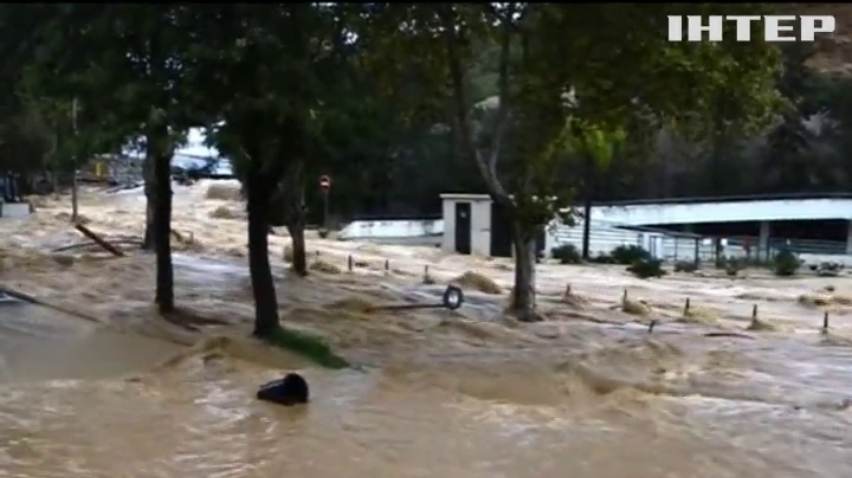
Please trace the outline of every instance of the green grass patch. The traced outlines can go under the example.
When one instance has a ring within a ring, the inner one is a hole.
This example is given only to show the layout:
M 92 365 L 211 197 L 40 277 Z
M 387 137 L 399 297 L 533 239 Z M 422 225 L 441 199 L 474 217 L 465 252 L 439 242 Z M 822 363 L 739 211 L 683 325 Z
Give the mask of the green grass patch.
M 329 346 L 321 338 L 301 332 L 281 327 L 270 336 L 261 339 L 271 345 L 294 352 L 305 357 L 321 366 L 332 369 L 342 369 L 351 366 L 346 360 L 335 354 Z

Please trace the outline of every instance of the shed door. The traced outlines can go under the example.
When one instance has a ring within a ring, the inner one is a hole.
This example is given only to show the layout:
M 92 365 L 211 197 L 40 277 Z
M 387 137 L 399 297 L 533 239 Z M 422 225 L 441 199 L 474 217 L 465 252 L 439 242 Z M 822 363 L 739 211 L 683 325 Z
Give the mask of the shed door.
M 471 254 L 471 204 L 468 202 L 457 202 L 455 208 L 455 247 L 457 253 L 464 254 Z

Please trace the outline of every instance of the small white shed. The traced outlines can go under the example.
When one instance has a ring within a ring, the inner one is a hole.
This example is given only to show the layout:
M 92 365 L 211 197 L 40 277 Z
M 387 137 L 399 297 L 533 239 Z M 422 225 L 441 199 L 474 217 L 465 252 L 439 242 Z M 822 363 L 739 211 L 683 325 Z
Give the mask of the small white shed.
M 443 205 L 442 212 L 444 227 L 443 232 L 442 249 L 447 252 L 453 253 L 478 255 L 487 257 L 491 255 L 492 198 L 486 194 L 453 194 L 449 193 L 440 195 Z
M 23 218 L 29 216 L 33 211 L 32 205 L 28 202 L 19 202 L 13 203 L 3 202 L 0 198 L 0 218 Z

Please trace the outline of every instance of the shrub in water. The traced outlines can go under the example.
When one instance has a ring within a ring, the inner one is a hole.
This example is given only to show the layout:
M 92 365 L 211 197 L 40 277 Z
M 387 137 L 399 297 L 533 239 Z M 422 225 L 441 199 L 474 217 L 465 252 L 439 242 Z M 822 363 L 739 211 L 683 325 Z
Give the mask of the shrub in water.
M 665 275 L 666 271 L 662 269 L 662 261 L 658 259 L 650 258 L 644 260 L 640 260 L 635 262 L 626 269 L 635 276 L 644 279 L 652 277 L 661 277 Z
M 610 255 L 616 264 L 630 265 L 638 261 L 644 261 L 652 259 L 650 253 L 640 246 L 634 245 L 626 246 L 622 245 L 614 249 Z
M 590 262 L 600 264 L 614 264 L 615 262 L 611 256 L 606 254 L 601 253 L 596 256 L 590 259 Z
M 684 272 L 689 273 L 694 272 L 698 269 L 698 265 L 693 261 L 678 261 L 674 267 L 674 272 Z
M 774 256 L 773 267 L 774 273 L 778 276 L 794 276 L 801 264 L 798 258 L 790 250 L 784 249 Z
M 726 271 L 729 276 L 735 276 L 741 271 L 747 268 L 749 264 L 748 259 L 744 258 L 730 257 L 727 262 Z
M 582 260 L 581 254 L 573 244 L 564 244 L 552 249 L 551 253 L 553 258 L 559 260 L 560 264 L 579 264 Z

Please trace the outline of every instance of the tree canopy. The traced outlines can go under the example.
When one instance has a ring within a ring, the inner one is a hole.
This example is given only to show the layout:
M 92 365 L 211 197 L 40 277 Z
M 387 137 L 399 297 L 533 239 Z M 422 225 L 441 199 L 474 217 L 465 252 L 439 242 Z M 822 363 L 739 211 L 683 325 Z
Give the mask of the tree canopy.
M 247 199 L 251 267 L 261 333 L 274 329 L 277 307 L 269 269 L 266 235 L 270 224 L 285 224 L 294 242 L 294 270 L 307 275 L 303 230 L 309 222 L 326 224 L 317 182 L 319 175 L 332 175 L 332 214 L 344 219 L 371 213 L 422 215 L 439 211 L 439 192 L 486 192 L 510 211 L 517 264 L 513 307 L 522 319 L 534 319 L 535 238 L 556 213 L 583 200 L 752 192 L 843 189 L 852 181 L 849 155 L 848 80 L 820 75 L 805 66 L 810 55 L 803 45 L 780 48 L 763 42 L 667 42 L 667 15 L 683 13 L 683 4 L 566 4 L 544 3 L 416 4 L 381 2 L 360 4 L 319 3 L 190 5 L 10 4 L 0 8 L 2 76 L 10 87 L 0 98 L 0 149 L 4 166 L 35 171 L 61 166 L 72 170 L 95 154 L 117 150 L 131 138 L 144 137 L 150 244 L 157 252 L 160 271 L 171 271 L 169 237 L 171 206 L 169 160 L 190 126 L 206 126 L 210 143 L 233 161 Z M 158 280 L 158 304 L 170 310 L 170 272 Z M 748 3 L 724 6 L 725 13 L 761 14 L 768 6 Z M 689 4 L 690 14 L 719 12 L 718 4 Z

